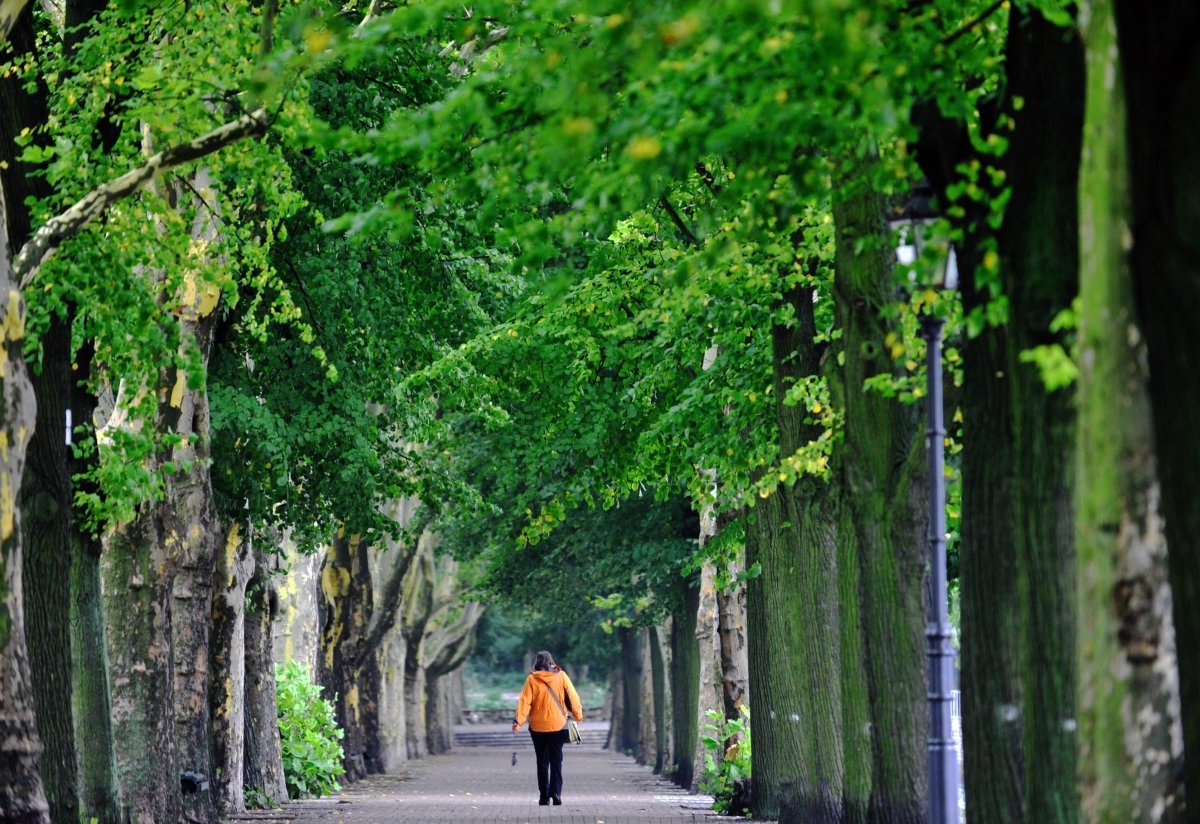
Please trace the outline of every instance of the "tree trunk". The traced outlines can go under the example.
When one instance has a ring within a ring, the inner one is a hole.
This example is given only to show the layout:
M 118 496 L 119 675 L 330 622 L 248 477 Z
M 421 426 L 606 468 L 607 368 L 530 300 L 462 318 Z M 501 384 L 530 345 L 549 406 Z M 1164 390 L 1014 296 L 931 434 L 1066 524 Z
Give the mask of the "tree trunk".
M 1008 373 L 1006 327 L 989 327 L 963 344 L 963 477 L 960 551 L 962 727 L 965 795 L 968 819 L 1013 824 L 1023 821 L 1025 772 L 1022 715 L 1024 711 L 1021 676 L 1021 619 L 1015 537 L 1015 493 L 1011 383 Z M 987 290 L 975 284 L 977 254 L 973 247 L 963 247 L 957 254 L 965 314 L 989 301 Z
M 679 787 L 690 788 L 694 780 L 694 757 L 698 736 L 695 720 L 697 716 L 699 673 L 699 651 L 696 643 L 695 618 L 698 610 L 699 590 L 692 582 L 685 580 L 682 585 L 684 591 L 683 608 L 673 617 L 670 636 L 671 651 L 670 674 L 672 705 L 673 752 L 672 757 L 672 779 Z M 619 722 L 614 700 L 613 728 L 615 731 Z
M 119 824 L 119 811 L 108 660 L 101 590 L 99 541 L 78 533 L 73 537 L 71 582 L 72 592 L 72 651 L 74 680 L 75 736 L 78 745 L 81 779 L 80 807 L 83 821 L 94 819 L 101 824 Z
M 1010 94 L 1024 99 L 1005 159 L 1012 194 L 998 238 L 1003 276 L 1010 302 L 1009 373 L 1012 377 L 1018 594 L 1022 613 L 1021 638 L 1024 711 L 1026 820 L 1050 823 L 1077 821 L 1075 671 L 1075 587 L 1072 508 L 1075 435 L 1074 395 L 1070 390 L 1048 391 L 1035 365 L 1022 361 L 1022 352 L 1054 340 L 1049 328 L 1056 313 L 1069 307 L 1076 294 L 1079 257 L 1077 196 L 1083 97 L 1083 61 L 1078 37 L 1032 12 L 1026 15 L 1014 10 L 1010 23 L 1006 62 Z
M 744 581 L 738 581 L 738 577 L 745 569 L 743 545 L 742 552 L 730 564 L 728 571 L 730 579 L 734 582 L 729 589 L 717 593 L 719 613 L 718 624 L 721 672 L 723 676 L 722 693 L 725 717 L 730 719 L 739 717 L 739 707 L 749 703 L 749 687 L 746 600 L 746 585 Z
M 246 591 L 254 566 L 253 540 L 242 536 L 240 523 L 234 522 L 226 528 L 221 548 L 216 554 L 215 584 L 211 599 L 212 626 L 211 645 L 211 678 L 208 698 L 211 715 L 212 763 L 211 796 L 219 814 L 225 816 L 245 810 L 244 788 L 245 782 L 244 766 L 246 715 Z
M 12 280 L 6 237 L 0 237 L 0 293 L 8 296 L 0 306 L 0 351 L 7 353 L 0 365 L 0 384 L 3 404 L 0 431 L 8 447 L 0 452 L 0 705 L 4 708 L 0 715 L 0 809 L 5 810 L 10 821 L 31 824 L 49 822 L 49 811 L 37 762 L 42 748 L 37 734 L 27 652 L 22 594 L 22 550 L 19 510 L 16 497 L 22 483 L 26 450 L 35 420 L 36 410 L 33 390 L 23 363 L 24 301 Z M 0 227 L 4 227 L 4 193 L 0 189 Z
M 884 201 L 868 187 L 834 204 L 837 251 L 834 298 L 843 337 L 842 393 L 845 422 L 840 466 L 842 503 L 857 549 L 859 585 L 858 618 L 862 635 L 862 660 L 871 729 L 872 774 L 868 821 L 922 822 L 926 820 L 928 711 L 925 642 L 925 586 L 927 531 L 927 492 L 918 409 L 864 388 L 866 378 L 896 368 L 882 344 L 889 332 L 900 332 L 886 317 L 885 307 L 893 300 L 893 259 L 884 218 Z
M 276 701 L 276 682 L 272 655 L 274 622 L 278 609 L 278 596 L 273 574 L 278 565 L 278 555 L 260 539 L 254 546 L 254 572 L 247 586 L 245 618 L 244 785 L 260 792 L 271 802 L 283 802 L 288 798 L 284 777 Z
M 428 661 L 425 667 L 426 691 L 428 703 L 426 710 L 426 743 L 429 754 L 441 754 L 449 751 L 453 745 L 454 700 L 451 690 L 453 683 L 452 674 L 459 671 L 474 647 L 476 627 L 483 614 L 483 608 L 475 602 L 464 605 L 452 621 L 443 606 L 439 623 L 427 636 L 423 649 Z M 451 564 L 445 572 L 454 575 L 455 567 Z
M 714 723 L 709 712 L 724 713 L 723 679 L 720 654 L 720 639 L 718 631 L 719 609 L 716 587 L 716 569 L 713 563 L 706 559 L 703 563 L 700 571 L 696 623 L 696 633 L 699 656 L 699 683 L 696 725 L 701 732 L 694 755 L 693 780 L 692 792 L 698 791 L 697 785 L 704 772 L 705 757 L 708 752 L 703 743 L 705 725 Z M 699 542 L 701 551 L 715 533 L 715 518 L 711 507 L 707 507 L 702 515 Z
M 1076 545 L 1079 588 L 1079 772 L 1082 810 L 1086 821 L 1184 822 L 1182 733 L 1171 592 L 1167 571 L 1168 549 L 1158 508 L 1160 498 L 1144 339 L 1134 314 L 1132 285 L 1123 237 L 1130 222 L 1124 98 L 1111 0 L 1094 0 L 1082 16 L 1087 65 L 1087 100 L 1080 182 L 1080 366 Z
M 36 403 L 36 425 L 32 431 L 19 491 L 24 565 L 22 580 L 29 667 L 40 741 L 43 747 L 39 768 L 53 821 L 74 821 L 79 818 L 78 781 L 72 700 L 70 519 L 71 493 L 64 425 L 70 397 L 70 323 L 56 318 L 42 337 L 42 369 L 31 376 Z M 15 139 L 23 131 L 37 131 L 48 119 L 46 86 L 39 79 L 31 91 L 17 72 L 6 72 L 0 81 L 0 179 L 6 204 L 7 249 L 14 255 L 33 233 L 28 198 L 45 199 L 52 191 L 45 179 L 17 158 L 22 150 Z M 14 60 L 37 60 L 34 8 L 29 7 L 9 35 Z
M 651 646 L 651 628 L 642 628 L 639 633 L 640 637 L 639 645 L 642 652 L 640 690 L 640 725 L 638 739 L 637 762 L 644 765 L 652 765 L 656 764 L 657 748 L 657 739 L 655 705 L 655 691 L 653 676 L 654 662 L 653 658 L 654 652 Z
M 1200 136 L 1193 120 L 1200 103 L 1200 55 L 1194 47 L 1200 35 L 1200 7 L 1189 0 L 1172 0 L 1150 8 L 1126 0 L 1115 2 L 1117 33 L 1125 87 L 1133 242 L 1131 269 L 1138 311 L 1149 354 L 1149 389 L 1158 454 L 1158 473 L 1162 490 L 1160 508 L 1165 524 L 1180 676 L 1183 740 L 1194 756 L 1184 759 L 1184 779 L 1190 806 L 1200 805 L 1200 707 L 1200 613 L 1192 608 L 1200 594 L 1200 463 L 1200 439 L 1196 435 L 1196 410 L 1200 408 L 1200 348 L 1196 336 L 1196 320 L 1200 315 L 1200 255 L 1197 250 L 1200 219 L 1195 193 L 1200 190 Z
M 166 546 L 161 507 L 145 505 L 133 522 L 110 533 L 101 560 L 105 613 L 119 618 L 107 622 L 107 642 L 111 671 L 113 726 L 120 791 L 122 820 L 142 824 L 181 820 L 180 773 L 174 726 L 174 683 L 171 638 L 171 596 L 175 559 Z
M 453 730 L 449 715 L 450 705 L 452 701 L 449 694 L 450 684 L 450 676 L 441 676 L 431 677 L 427 672 L 426 679 L 426 725 L 427 749 L 430 755 L 437 755 L 449 752 L 452 747 Z
M 661 774 L 669 762 L 671 749 L 670 742 L 670 715 L 668 686 L 666 674 L 669 665 L 664 658 L 664 630 L 658 626 L 650 629 L 649 641 L 651 682 L 652 686 L 654 726 L 654 774 Z
M 404 666 L 404 692 L 407 745 L 407 756 L 410 760 L 427 756 L 425 676 L 422 648 L 425 640 L 426 628 L 433 612 L 434 570 L 432 545 L 421 541 L 416 558 L 404 575 L 402 604 L 404 610 L 401 621 L 402 631 L 406 640 Z
M 76 821 L 79 817 L 77 763 L 72 698 L 71 591 L 71 496 L 64 423 L 70 399 L 70 329 L 61 321 L 56 321 L 43 337 L 42 372 L 32 380 L 37 403 L 37 424 L 30 442 L 21 493 L 22 529 L 25 549 L 24 592 L 29 658 L 39 733 L 44 749 L 40 764 L 51 815 L 54 821 Z
M 347 536 L 340 530 L 328 550 L 320 576 L 323 597 L 321 642 L 321 653 L 318 661 L 317 678 L 335 704 L 337 721 L 344 733 L 342 744 L 345 754 L 346 781 L 359 781 L 367 775 L 365 756 L 367 729 L 370 725 L 363 713 L 365 696 L 375 696 L 378 690 L 378 670 L 364 668 L 364 664 L 373 662 L 373 656 L 362 657 L 366 631 L 372 608 L 372 591 L 367 548 L 357 535 Z
M 622 712 L 616 748 L 619 752 L 632 754 L 636 756 L 639 742 L 641 706 L 642 657 L 640 639 L 638 632 L 628 628 L 622 628 L 617 631 L 621 647 L 621 664 Z
M 833 494 L 825 480 L 805 477 L 790 486 L 781 486 L 747 513 L 746 564 L 760 564 L 762 573 L 747 586 L 747 633 L 749 640 L 749 689 L 759 709 L 753 720 L 753 811 L 756 818 L 778 819 L 781 823 L 842 821 L 843 753 L 836 553 Z M 791 313 L 790 319 L 773 325 L 774 390 L 781 456 L 789 456 L 819 433 L 817 427 L 803 422 L 810 411 L 782 402 L 793 385 L 819 374 L 819 359 L 814 340 L 813 294 L 810 287 L 792 286 L 777 311 Z

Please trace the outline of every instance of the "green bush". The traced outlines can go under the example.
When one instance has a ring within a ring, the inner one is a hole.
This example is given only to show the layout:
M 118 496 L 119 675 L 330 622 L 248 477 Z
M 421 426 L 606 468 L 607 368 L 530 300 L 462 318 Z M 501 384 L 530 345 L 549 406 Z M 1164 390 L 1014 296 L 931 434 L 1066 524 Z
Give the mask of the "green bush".
M 707 752 L 705 756 L 704 774 L 699 783 L 700 791 L 714 795 L 714 810 L 722 814 L 743 814 L 743 809 L 731 809 L 736 798 L 744 794 L 746 784 L 751 774 L 751 736 L 749 723 L 750 715 L 748 706 L 740 705 L 741 718 L 726 720 L 720 711 L 709 710 L 707 714 L 711 721 L 703 726 L 702 742 Z
M 285 778 L 289 796 L 293 798 L 324 795 L 342 789 L 336 778 L 345 772 L 342 763 L 344 755 L 340 742 L 344 732 L 335 724 L 333 706 L 320 697 L 321 688 L 313 683 L 304 667 L 294 660 L 282 666 L 276 665 L 277 701 Z

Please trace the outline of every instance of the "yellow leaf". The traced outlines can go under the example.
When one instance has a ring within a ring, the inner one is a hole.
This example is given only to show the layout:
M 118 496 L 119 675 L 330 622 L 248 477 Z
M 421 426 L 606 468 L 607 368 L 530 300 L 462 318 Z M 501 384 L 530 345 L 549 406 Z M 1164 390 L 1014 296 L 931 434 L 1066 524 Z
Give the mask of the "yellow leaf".
M 656 158 L 661 152 L 662 147 L 659 141 L 652 136 L 643 135 L 635 138 L 630 142 L 627 151 L 631 158 L 638 160 L 650 160 Z

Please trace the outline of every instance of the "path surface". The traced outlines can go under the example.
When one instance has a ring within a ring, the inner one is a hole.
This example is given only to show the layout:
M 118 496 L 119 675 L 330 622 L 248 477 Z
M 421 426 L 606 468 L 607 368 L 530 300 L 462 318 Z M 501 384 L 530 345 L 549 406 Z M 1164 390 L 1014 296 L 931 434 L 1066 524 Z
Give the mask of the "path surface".
M 237 820 L 338 824 L 461 824 L 465 822 L 495 822 L 503 824 L 676 824 L 683 822 L 721 823 L 746 820 L 718 816 L 709 809 L 709 799 L 684 793 L 629 758 L 586 745 L 567 748 L 564 759 L 563 806 L 538 806 L 533 750 L 528 734 L 522 731 L 508 746 L 457 747 L 451 754 L 411 762 L 397 775 L 377 776 L 348 787 L 339 796 L 291 803 L 282 810 L 251 813 Z M 511 763 L 516 751 L 518 764 Z

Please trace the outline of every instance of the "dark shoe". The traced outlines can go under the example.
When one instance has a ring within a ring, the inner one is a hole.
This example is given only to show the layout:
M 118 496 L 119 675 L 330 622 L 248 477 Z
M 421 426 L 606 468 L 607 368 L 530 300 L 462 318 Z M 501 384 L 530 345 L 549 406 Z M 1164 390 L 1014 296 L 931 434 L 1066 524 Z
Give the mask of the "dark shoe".
M 540 797 L 538 804 L 541 806 L 545 806 L 550 804 L 549 799 L 546 797 Z
M 553 805 L 558 806 L 562 805 L 562 801 L 560 796 L 552 796 Z

